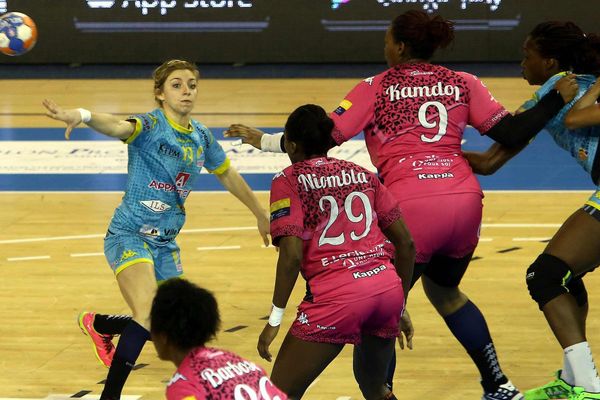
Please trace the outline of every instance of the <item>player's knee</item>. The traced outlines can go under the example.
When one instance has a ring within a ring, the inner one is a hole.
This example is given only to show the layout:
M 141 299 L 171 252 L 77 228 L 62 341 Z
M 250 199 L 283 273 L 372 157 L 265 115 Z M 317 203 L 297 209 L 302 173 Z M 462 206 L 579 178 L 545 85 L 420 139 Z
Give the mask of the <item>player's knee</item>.
M 581 277 L 576 277 L 570 280 L 567 286 L 570 293 L 575 299 L 579 307 L 585 306 L 588 302 L 588 294 L 583 281 Z
M 530 295 L 538 304 L 541 310 L 548 302 L 561 295 L 568 292 L 567 283 L 572 276 L 572 272 L 567 264 L 557 257 L 547 254 L 541 254 L 527 270 L 526 281 Z

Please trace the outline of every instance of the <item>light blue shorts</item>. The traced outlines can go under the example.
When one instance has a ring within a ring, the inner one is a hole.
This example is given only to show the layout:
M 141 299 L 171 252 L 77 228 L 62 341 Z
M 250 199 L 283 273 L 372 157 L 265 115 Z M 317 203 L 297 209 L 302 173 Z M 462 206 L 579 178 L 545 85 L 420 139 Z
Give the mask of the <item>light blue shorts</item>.
M 156 279 L 159 282 L 172 278 L 181 276 L 183 272 L 180 255 L 180 250 L 174 239 L 160 246 L 144 241 L 140 236 L 129 233 L 114 233 L 109 231 L 104 240 L 104 254 L 112 270 L 117 275 L 125 269 L 132 265 L 140 263 L 148 263 L 153 265 Z

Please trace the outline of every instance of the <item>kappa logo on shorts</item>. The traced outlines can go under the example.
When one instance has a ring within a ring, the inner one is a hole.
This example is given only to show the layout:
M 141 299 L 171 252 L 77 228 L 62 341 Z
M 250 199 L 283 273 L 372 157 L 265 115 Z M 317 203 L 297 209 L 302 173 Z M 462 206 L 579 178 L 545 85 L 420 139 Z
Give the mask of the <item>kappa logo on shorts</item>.
M 120 262 L 124 261 L 133 257 L 137 255 L 137 252 L 136 252 L 132 250 L 124 250 L 119 261 Z

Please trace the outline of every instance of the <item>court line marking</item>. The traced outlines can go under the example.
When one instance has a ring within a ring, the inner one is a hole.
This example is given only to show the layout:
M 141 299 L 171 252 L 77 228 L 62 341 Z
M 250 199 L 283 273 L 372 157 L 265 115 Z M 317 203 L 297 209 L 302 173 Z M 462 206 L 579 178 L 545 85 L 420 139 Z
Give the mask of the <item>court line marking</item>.
M 0 244 L 12 244 L 23 243 L 40 242 L 49 241 L 72 240 L 103 238 L 106 234 L 90 234 L 86 235 L 58 236 L 50 237 L 32 238 L 22 239 L 0 240 Z M 181 233 L 199 233 L 222 232 L 233 231 L 256 230 L 258 229 L 254 225 L 249 227 L 234 227 L 212 228 L 185 229 L 181 230 Z
M 104 256 L 104 253 L 98 252 L 96 253 L 73 253 L 69 255 L 72 257 L 87 257 L 100 256 Z
M 201 247 L 197 247 L 197 250 L 202 251 L 224 250 L 237 250 L 241 249 L 241 246 L 237 245 L 233 245 L 235 246 L 217 246 Z
M 45 237 L 20 239 L 0 240 L 0 245 L 5 244 L 13 244 L 39 242 L 52 241 L 90 239 L 103 238 L 106 234 L 90 234 L 86 235 L 79 235 L 63 236 Z M 560 223 L 489 223 L 485 224 L 482 224 L 482 228 L 557 228 L 563 225 Z M 251 226 L 247 227 L 233 227 L 211 228 L 181 229 L 181 234 L 192 233 L 203 233 L 220 232 L 241 231 L 256 230 L 256 226 Z
M 553 238 L 549 237 L 514 237 L 516 238 L 512 238 L 512 240 L 517 242 L 522 241 L 526 242 L 533 241 L 548 241 Z
M 14 261 L 24 261 L 35 260 L 50 259 L 51 257 L 46 255 L 44 256 L 37 256 L 19 257 L 15 257 L 7 258 L 7 261 L 11 262 Z
M 483 193 L 497 193 L 518 194 L 522 193 L 527 194 L 537 194 L 560 193 L 570 194 L 577 193 L 594 193 L 595 189 L 583 190 L 579 189 L 569 190 L 554 190 L 546 189 L 540 190 L 524 189 L 522 190 L 484 190 Z M 34 194 L 38 193 L 43 194 L 101 194 L 112 194 L 116 193 L 121 194 L 125 192 L 123 190 L 117 191 L 70 191 L 50 190 L 42 191 L 30 190 L 12 191 L 6 190 L 8 191 L 1 191 L 2 193 L 11 194 Z M 224 190 L 197 190 L 192 193 L 230 194 L 229 192 Z M 256 193 L 270 193 L 270 190 L 252 190 Z

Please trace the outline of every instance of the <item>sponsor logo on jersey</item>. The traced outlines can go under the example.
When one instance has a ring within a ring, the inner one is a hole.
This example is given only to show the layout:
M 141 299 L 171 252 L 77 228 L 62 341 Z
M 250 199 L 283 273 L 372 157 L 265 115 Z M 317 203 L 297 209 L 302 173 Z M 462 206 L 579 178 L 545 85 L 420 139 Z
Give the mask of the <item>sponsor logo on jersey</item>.
M 168 210 L 172 207 L 171 206 L 159 200 L 143 200 L 145 201 L 140 201 L 141 204 L 148 209 L 153 212 L 158 213 L 162 213 Z
M 277 219 L 285 216 L 289 216 L 291 213 L 291 198 L 284 198 L 274 202 L 270 206 L 270 220 L 273 221 Z
M 139 230 L 139 233 L 145 236 L 153 237 L 164 236 L 176 236 L 179 232 L 179 228 L 167 228 L 162 230 L 159 228 L 147 225 L 143 225 Z
M 298 182 L 303 185 L 305 191 L 315 190 L 319 189 L 339 187 L 362 183 L 367 183 L 367 177 L 365 172 L 357 172 L 351 169 L 349 173 L 345 170 L 341 170 L 341 175 L 318 176 L 314 173 L 310 174 L 300 174 L 298 177 Z
M 185 186 L 190 177 L 190 173 L 180 172 L 176 177 L 175 181 L 176 185 L 176 186 L 180 188 Z
M 415 71 L 411 71 L 410 75 L 412 76 L 427 75 L 432 75 L 435 73 L 431 71 L 425 71 L 413 70 Z
M 234 362 L 228 361 L 225 365 L 215 370 L 211 368 L 206 368 L 201 371 L 200 375 L 204 380 L 209 382 L 213 388 L 216 388 L 225 382 L 231 379 L 260 370 L 255 364 L 249 361 Z
M 345 112 L 352 107 L 352 102 L 346 99 L 342 100 L 339 106 L 334 111 L 337 115 L 341 115 Z
M 175 179 L 175 185 L 165 182 L 160 182 L 153 179 L 147 187 L 160 191 L 171 192 L 177 192 L 181 198 L 185 199 L 189 194 L 191 190 L 182 189 L 188 181 L 191 175 L 190 173 L 180 172 Z
M 364 78 L 364 82 L 365 82 L 370 86 L 372 86 L 374 78 L 375 77 L 369 77 L 365 79 Z
M 181 159 L 181 153 L 178 149 L 174 149 L 167 145 L 168 144 L 161 143 L 159 146 L 158 153 L 172 158 Z
M 453 173 L 449 172 L 445 173 L 421 173 L 417 175 L 419 180 L 436 179 L 443 179 L 454 178 L 454 177 Z
M 460 95 L 460 89 L 458 86 L 446 85 L 442 85 L 442 81 L 432 86 L 412 86 L 414 87 L 406 86 L 402 87 L 398 84 L 392 85 L 386 88 L 385 92 L 389 97 L 390 102 L 408 98 L 433 97 L 440 97 L 445 96 L 454 97 L 455 101 L 459 101 Z
M 366 278 L 374 276 L 387 269 L 388 268 L 384 265 L 380 265 L 380 266 L 374 268 L 370 270 L 363 272 L 358 271 L 353 273 L 353 278 L 356 279 Z

